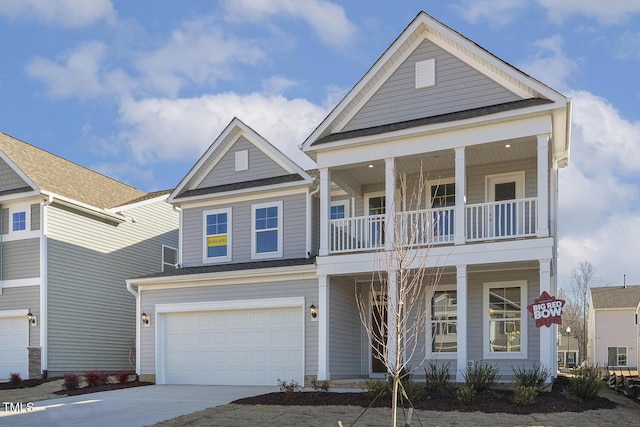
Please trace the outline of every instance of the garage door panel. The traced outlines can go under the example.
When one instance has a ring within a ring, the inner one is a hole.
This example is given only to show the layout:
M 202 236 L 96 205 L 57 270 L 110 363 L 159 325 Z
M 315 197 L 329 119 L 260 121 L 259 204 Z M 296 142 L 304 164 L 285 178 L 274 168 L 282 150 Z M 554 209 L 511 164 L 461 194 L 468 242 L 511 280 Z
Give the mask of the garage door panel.
M 301 307 L 280 308 L 241 310 L 227 310 L 181 313 L 170 313 L 163 315 L 164 329 L 164 349 L 159 349 L 164 355 L 165 383 L 268 385 L 275 385 L 278 378 L 301 381 L 303 376 L 303 311 Z
M 28 366 L 28 339 L 29 327 L 25 316 L 17 317 L 0 317 L 0 378 L 4 379 L 9 378 L 10 374 L 14 372 L 20 373 L 21 377 L 25 379 L 29 377 Z

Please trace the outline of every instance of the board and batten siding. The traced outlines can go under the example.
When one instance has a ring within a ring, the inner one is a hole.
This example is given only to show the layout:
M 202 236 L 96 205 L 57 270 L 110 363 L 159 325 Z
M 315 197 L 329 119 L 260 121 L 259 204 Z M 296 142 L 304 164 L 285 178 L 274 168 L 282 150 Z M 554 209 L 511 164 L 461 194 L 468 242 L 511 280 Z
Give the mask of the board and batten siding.
M 307 193 L 302 193 L 289 195 L 282 197 L 257 199 L 210 207 L 183 208 L 182 254 L 182 263 L 183 267 L 203 265 L 204 235 L 203 212 L 213 209 L 232 208 L 232 231 L 230 236 L 232 249 L 232 263 L 250 262 L 251 256 L 252 205 L 256 204 L 283 201 L 283 258 L 289 259 L 306 257 L 306 240 L 307 230 L 306 221 L 307 215 L 306 211 Z
M 32 314 L 40 318 L 40 286 L 23 286 L 21 287 L 14 287 L 1 289 L 0 298 L 0 311 L 11 310 L 30 310 Z M 29 347 L 40 347 L 40 322 L 35 326 L 29 326 Z M 25 315 L 24 322 L 28 321 Z
M 420 44 L 366 103 L 341 131 L 347 131 L 427 117 L 519 100 L 520 98 L 462 61 L 426 39 Z M 436 79 L 435 86 L 415 89 L 415 63 L 435 58 L 435 71 Z
M 210 172 L 196 188 L 205 188 L 222 185 L 268 178 L 290 174 L 270 157 L 243 136 L 241 136 L 235 143 L 223 156 Z M 248 170 L 240 171 L 235 171 L 235 152 L 248 150 Z
M 306 308 L 313 302 L 318 302 L 318 288 L 317 279 L 306 279 L 302 280 L 261 283 L 212 286 L 184 287 L 157 290 L 145 289 L 140 289 L 141 310 L 152 315 L 150 327 L 141 327 L 140 375 L 148 374 L 155 375 L 156 371 L 155 350 L 156 352 L 155 333 L 157 322 L 155 314 L 155 304 L 175 304 L 213 301 L 217 302 L 228 301 L 299 297 L 305 297 L 304 323 L 305 359 L 305 375 L 316 375 L 317 371 L 318 337 L 318 322 L 312 322 Z M 260 277 L 260 271 L 255 269 L 255 276 Z
M 363 344 L 361 340 L 361 331 L 363 326 L 360 319 L 358 308 L 356 303 L 355 284 L 354 280 L 344 277 L 332 277 L 330 285 L 329 320 L 329 369 L 332 379 L 356 378 L 360 376 L 362 371 L 362 365 L 361 348 Z M 321 306 L 319 316 L 323 316 L 323 310 Z
M 80 214 L 54 204 L 48 207 L 48 237 L 47 241 L 48 287 L 48 367 L 50 375 L 60 375 L 67 371 L 81 371 L 93 369 L 112 371 L 132 368 L 129 362 L 129 351 L 135 346 L 136 306 L 135 298 L 127 291 L 125 279 L 162 271 L 162 244 L 177 247 L 178 213 L 166 202 L 154 202 L 123 211 L 123 215 L 132 220 L 117 224 Z
M 1 247 L 0 258 L 1 256 L 0 280 L 10 280 L 34 278 L 40 277 L 40 238 L 30 238 L 28 239 L 7 241 L 0 243 Z
M 18 189 L 27 187 L 27 183 L 16 173 L 14 169 L 7 164 L 4 160 L 0 159 L 0 192 L 5 191 Z

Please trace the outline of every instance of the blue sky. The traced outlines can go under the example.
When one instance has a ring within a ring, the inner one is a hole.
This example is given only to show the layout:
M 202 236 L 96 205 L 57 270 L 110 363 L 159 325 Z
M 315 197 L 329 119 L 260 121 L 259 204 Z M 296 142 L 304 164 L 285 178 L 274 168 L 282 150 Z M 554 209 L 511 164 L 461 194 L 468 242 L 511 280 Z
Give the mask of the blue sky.
M 640 229 L 640 149 L 640 36 L 640 3 L 636 0 L 433 0 L 365 1 L 285 0 L 173 1 L 141 0 L 3 0 L 0 4 L 0 47 L 3 55 L 0 70 L 0 131 L 147 191 L 174 187 L 232 118 L 238 117 L 304 166 L 310 167 L 296 148 L 414 18 L 421 9 L 508 62 L 573 99 L 574 106 L 571 166 L 560 172 L 561 224 L 559 283 L 566 288 L 571 270 L 582 261 L 592 261 L 603 283 L 620 284 L 625 273 L 629 284 L 640 284 L 640 264 L 636 259 Z

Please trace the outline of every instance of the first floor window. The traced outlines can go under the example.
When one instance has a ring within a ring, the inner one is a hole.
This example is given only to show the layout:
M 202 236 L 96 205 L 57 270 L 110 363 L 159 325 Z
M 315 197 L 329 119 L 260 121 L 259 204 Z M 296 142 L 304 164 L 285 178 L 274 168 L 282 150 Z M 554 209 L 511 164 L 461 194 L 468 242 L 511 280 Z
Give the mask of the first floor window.
M 457 294 L 455 290 L 444 290 L 442 291 L 435 291 L 431 300 L 430 308 L 431 314 L 431 352 L 436 353 L 455 353 L 457 350 Z
M 608 347 L 608 366 L 627 366 L 627 347 Z
M 20 212 L 14 212 L 12 216 L 12 231 L 22 231 L 26 230 L 26 214 L 25 210 Z
M 253 230 L 252 242 L 253 246 L 252 251 L 253 256 L 258 258 L 263 257 L 278 256 L 282 256 L 282 202 L 278 202 L 271 204 L 262 204 L 253 206 L 253 222 L 252 226 Z
M 484 306 L 486 323 L 485 336 L 485 355 L 489 357 L 501 355 L 512 357 L 514 353 L 526 354 L 526 344 L 525 316 L 526 310 L 522 310 L 526 303 L 526 281 L 516 282 L 486 283 L 484 291 Z
M 205 260 L 214 261 L 226 261 L 231 259 L 230 244 L 231 216 L 231 209 L 216 210 L 204 212 L 205 244 Z

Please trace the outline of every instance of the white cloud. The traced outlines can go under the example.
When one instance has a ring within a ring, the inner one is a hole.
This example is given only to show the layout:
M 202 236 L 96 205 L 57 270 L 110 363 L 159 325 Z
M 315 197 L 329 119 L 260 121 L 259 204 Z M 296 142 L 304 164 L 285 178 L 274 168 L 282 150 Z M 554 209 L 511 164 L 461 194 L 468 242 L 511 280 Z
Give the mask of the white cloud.
M 519 67 L 528 74 L 554 89 L 560 91 L 565 90 L 568 86 L 566 80 L 578 69 L 578 65 L 566 56 L 562 50 L 563 38 L 557 34 L 548 38 L 536 40 L 533 44 L 535 52 L 526 59 Z
M 36 20 L 44 22 L 50 25 L 59 26 L 66 28 L 72 28 L 90 25 L 102 20 L 111 23 L 115 22 L 116 17 L 116 13 L 110 0 L 2 0 L 0 3 L 0 14 L 13 19 L 23 18 Z
M 640 60 L 640 31 L 636 32 L 631 32 L 627 31 L 618 38 L 617 42 L 616 57 L 624 59 L 633 59 Z
M 195 98 L 170 99 L 160 98 L 124 101 L 120 109 L 121 121 L 126 129 L 120 136 L 127 144 L 137 162 L 145 167 L 159 161 L 170 160 L 178 161 L 188 159 L 197 159 L 215 139 L 235 115 L 304 168 L 313 167 L 313 164 L 297 147 L 327 114 L 326 110 L 303 99 L 287 99 L 281 96 L 267 96 L 255 93 L 244 96 L 232 93 L 223 93 Z
M 453 6 L 463 17 L 467 21 L 474 24 L 483 21 L 487 22 L 494 27 L 502 27 L 512 22 L 520 11 L 526 6 L 526 2 L 522 0 L 462 0 L 460 3 Z
M 612 1 L 596 0 L 538 0 L 539 4 L 547 9 L 548 16 L 550 20 L 557 23 L 561 23 L 568 17 L 575 14 L 579 14 L 594 18 L 603 24 L 618 24 L 625 21 L 628 16 L 635 13 L 640 13 L 640 2 L 637 0 L 616 0 Z
M 302 19 L 309 25 L 324 44 L 336 48 L 344 48 L 350 46 L 358 32 L 356 26 L 348 19 L 342 6 L 335 3 L 323 0 L 224 0 L 224 6 L 229 20 L 236 21 L 260 22 L 268 19 L 277 14 L 284 13 Z
M 262 82 L 262 86 L 263 92 L 267 95 L 276 95 L 283 94 L 290 89 L 298 86 L 298 82 L 295 81 L 282 76 L 272 76 Z
M 80 45 L 74 50 L 61 55 L 60 60 L 61 64 L 45 58 L 35 58 L 26 65 L 26 73 L 32 78 L 40 80 L 47 86 L 49 95 L 61 97 L 76 97 L 85 98 L 104 94 L 107 90 L 101 81 L 100 72 L 101 65 L 106 53 L 106 46 L 99 42 L 88 42 Z

